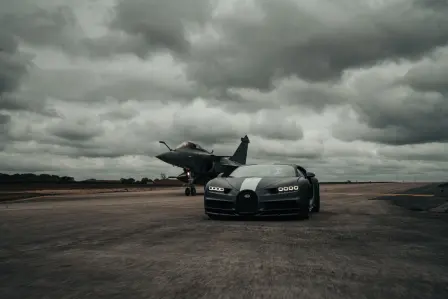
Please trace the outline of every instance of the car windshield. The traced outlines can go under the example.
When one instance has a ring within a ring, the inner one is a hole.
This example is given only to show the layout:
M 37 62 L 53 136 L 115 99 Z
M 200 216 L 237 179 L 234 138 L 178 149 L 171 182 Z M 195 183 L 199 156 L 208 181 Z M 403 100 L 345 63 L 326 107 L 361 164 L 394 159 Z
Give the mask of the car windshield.
M 296 173 L 294 167 L 287 165 L 251 165 L 249 166 L 242 166 L 234 170 L 230 175 L 230 177 L 295 177 Z

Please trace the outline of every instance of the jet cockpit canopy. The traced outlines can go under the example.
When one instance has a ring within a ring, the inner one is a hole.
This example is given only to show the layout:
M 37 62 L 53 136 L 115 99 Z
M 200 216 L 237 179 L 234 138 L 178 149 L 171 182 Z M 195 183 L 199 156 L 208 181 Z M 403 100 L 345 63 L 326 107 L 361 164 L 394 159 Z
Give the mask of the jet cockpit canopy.
M 191 141 L 185 141 L 176 147 L 175 150 L 184 149 L 188 149 L 199 150 L 204 152 L 208 152 L 204 149 L 198 144 Z

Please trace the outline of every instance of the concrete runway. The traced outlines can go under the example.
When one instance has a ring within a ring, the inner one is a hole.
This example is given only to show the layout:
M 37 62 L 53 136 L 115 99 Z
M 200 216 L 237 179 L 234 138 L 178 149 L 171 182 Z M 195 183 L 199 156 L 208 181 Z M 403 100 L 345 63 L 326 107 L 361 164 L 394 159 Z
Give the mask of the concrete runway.
M 185 197 L 182 190 L 84 195 L 57 196 L 0 205 L 0 299 L 74 298 L 295 298 L 367 298 L 448 299 L 448 214 L 413 212 L 393 204 L 387 200 L 366 200 L 383 194 L 400 193 L 425 184 L 390 184 L 321 185 L 322 212 L 308 220 L 216 221 L 208 220 L 203 214 L 202 197 Z

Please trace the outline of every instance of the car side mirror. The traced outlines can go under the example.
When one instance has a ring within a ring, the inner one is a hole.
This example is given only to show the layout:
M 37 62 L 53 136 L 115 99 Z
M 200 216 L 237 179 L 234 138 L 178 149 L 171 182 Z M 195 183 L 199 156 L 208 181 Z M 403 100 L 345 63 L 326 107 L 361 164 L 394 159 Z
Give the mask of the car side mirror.
M 313 172 L 307 172 L 306 174 L 308 178 L 312 178 L 316 176 L 315 175 Z

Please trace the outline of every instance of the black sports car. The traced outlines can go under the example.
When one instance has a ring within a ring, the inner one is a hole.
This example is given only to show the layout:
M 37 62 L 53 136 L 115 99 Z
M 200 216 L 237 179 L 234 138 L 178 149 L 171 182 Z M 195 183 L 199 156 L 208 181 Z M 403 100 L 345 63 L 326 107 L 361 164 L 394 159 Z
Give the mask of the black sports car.
M 222 216 L 262 216 L 295 215 L 307 219 L 312 212 L 320 212 L 320 191 L 319 182 L 313 172 L 307 172 L 303 167 L 292 164 L 274 164 L 272 165 L 248 165 L 240 166 L 227 176 L 222 174 L 207 183 L 204 194 L 204 206 L 205 212 L 212 220 Z

